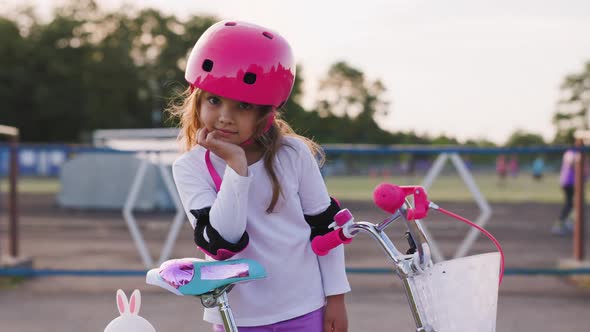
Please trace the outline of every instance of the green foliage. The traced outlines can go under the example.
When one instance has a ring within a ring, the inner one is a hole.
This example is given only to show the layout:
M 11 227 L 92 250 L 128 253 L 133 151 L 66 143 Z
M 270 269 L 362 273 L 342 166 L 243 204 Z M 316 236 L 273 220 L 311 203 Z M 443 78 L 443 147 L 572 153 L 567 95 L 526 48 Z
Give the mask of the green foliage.
M 380 128 L 374 118 L 386 115 L 389 103 L 382 97 L 386 90 L 381 81 L 367 81 L 362 71 L 344 62 L 337 62 L 331 66 L 326 76 L 320 83 L 319 99 L 315 110 L 307 113 L 305 121 L 301 123 L 309 134 L 314 137 L 321 143 L 347 143 L 400 144 L 400 138 L 406 138 L 405 134 L 393 134 Z M 300 126 L 295 122 L 294 127 L 298 128 Z
M 510 147 L 517 147 L 538 146 L 545 146 L 546 144 L 542 136 L 533 133 L 529 133 L 522 130 L 517 130 L 509 137 L 505 145 L 505 146 Z
M 431 144 L 434 145 L 440 145 L 444 146 L 453 145 L 458 145 L 459 143 L 456 138 L 445 136 L 447 135 L 441 135 L 437 137 L 435 137 L 431 140 Z
M 163 123 L 162 110 L 179 89 L 184 89 L 183 62 L 188 52 L 198 38 L 216 19 L 209 17 L 192 17 L 185 21 L 163 14 L 156 10 L 148 9 L 129 14 L 117 12 L 101 13 L 92 0 L 70 2 L 57 10 L 49 23 L 43 24 L 29 11 L 19 13 L 14 19 L 0 18 L 0 40 L 4 46 L 0 49 L 0 59 L 3 69 L 0 73 L 0 95 L 4 102 L 0 123 L 20 127 L 24 141 L 43 142 L 53 141 L 76 142 L 88 136 L 93 130 L 101 128 L 128 128 L 161 127 Z M 33 22 L 20 30 L 17 22 Z
M 493 142 L 486 139 L 468 139 L 464 144 L 464 145 L 472 147 L 485 147 L 490 148 L 497 147 L 497 145 Z
M 573 134 L 575 130 L 582 129 L 589 129 L 589 123 L 588 114 L 590 106 L 590 62 L 587 62 L 581 72 L 566 76 L 561 86 L 561 98 L 553 118 L 553 122 L 556 127 L 556 136 L 553 143 L 562 144 L 571 144 L 573 141 Z
M 0 100 L 2 100 L 2 111 L 0 112 L 1 122 L 8 125 L 13 125 L 24 122 L 23 120 L 30 116 L 30 114 L 26 114 L 26 110 L 30 109 L 30 100 L 29 96 L 31 87 L 31 82 L 28 77 L 30 66 L 30 48 L 26 41 L 20 34 L 19 29 L 16 23 L 10 20 L 0 17 L 0 51 L 0 62 L 2 70 L 0 70 Z

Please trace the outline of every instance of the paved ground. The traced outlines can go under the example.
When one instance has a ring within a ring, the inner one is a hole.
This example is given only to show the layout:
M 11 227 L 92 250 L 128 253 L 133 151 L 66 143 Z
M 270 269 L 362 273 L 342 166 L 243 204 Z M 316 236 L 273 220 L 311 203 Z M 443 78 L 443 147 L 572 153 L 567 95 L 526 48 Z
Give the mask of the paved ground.
M 135 287 L 142 291 L 142 314 L 160 331 L 210 331 L 209 327 L 201 321 L 202 308 L 196 299 L 177 297 L 145 284 L 142 277 L 47 277 L 27 281 L 12 288 L 0 290 L 0 331 L 102 331 L 109 321 L 118 315 L 115 303 L 115 292 L 119 287 L 130 293 Z M 21 202 L 23 208 L 21 250 L 34 258 L 35 268 L 94 269 L 142 269 L 141 261 L 119 212 L 86 212 L 61 210 L 53 206 L 53 197 L 38 195 L 23 195 Z M 590 290 L 575 286 L 568 279 L 553 277 L 507 276 L 501 287 L 498 308 L 497 331 L 581 331 L 590 326 Z M 559 207 L 554 205 L 537 204 L 493 205 L 494 214 L 488 228 L 503 245 L 507 258 L 506 267 L 554 267 L 560 259 L 571 257 L 571 244 L 569 238 L 549 236 L 549 230 Z M 400 283 L 393 275 L 351 274 L 349 277 L 353 290 L 347 297 L 351 331 L 412 331 L 413 324 Z M 366 236 L 359 236 L 346 250 L 348 267 L 386 267 L 388 262 L 378 245 Z M 452 254 L 468 229 L 463 224 L 432 214 L 427 226 L 447 256 Z M 167 232 L 171 214 L 138 214 L 141 227 L 153 255 L 158 254 Z M 379 221 L 385 216 L 369 203 L 345 202 L 358 220 Z M 191 232 L 187 222 L 174 249 L 173 257 L 186 257 L 196 253 L 191 241 Z M 477 217 L 477 211 L 470 204 L 440 204 L 450 210 L 471 218 Z M 405 248 L 401 225 L 393 225 L 387 232 L 400 249 Z M 488 240 L 480 238 L 472 249 L 472 254 L 495 250 Z M 0 228 L 4 240 L 6 228 Z

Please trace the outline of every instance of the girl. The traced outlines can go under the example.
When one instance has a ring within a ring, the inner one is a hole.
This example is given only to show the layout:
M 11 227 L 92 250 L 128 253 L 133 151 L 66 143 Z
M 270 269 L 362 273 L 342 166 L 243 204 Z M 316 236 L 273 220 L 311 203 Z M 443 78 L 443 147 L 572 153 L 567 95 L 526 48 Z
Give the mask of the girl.
M 195 244 L 207 255 L 207 259 L 250 258 L 259 261 L 267 271 L 267 279 L 239 285 L 228 294 L 240 331 L 347 331 L 347 321 L 343 294 L 350 290 L 345 271 L 343 247 L 339 247 L 326 256 L 318 257 L 311 251 L 310 236 L 327 233 L 334 216 L 340 209 L 336 201 L 330 198 L 320 173 L 316 157 L 323 157 L 318 145 L 294 133 L 287 123 L 279 119 L 277 112 L 290 96 L 295 77 L 295 64 L 290 46 L 281 36 L 263 27 L 243 22 L 222 21 L 210 27 L 197 42 L 188 59 L 185 77 L 190 84 L 182 104 L 171 110 L 180 117 L 182 141 L 186 151 L 173 165 L 174 179 L 185 210 L 194 229 Z M 205 309 L 204 319 L 214 324 L 214 331 L 224 331 L 218 309 Z

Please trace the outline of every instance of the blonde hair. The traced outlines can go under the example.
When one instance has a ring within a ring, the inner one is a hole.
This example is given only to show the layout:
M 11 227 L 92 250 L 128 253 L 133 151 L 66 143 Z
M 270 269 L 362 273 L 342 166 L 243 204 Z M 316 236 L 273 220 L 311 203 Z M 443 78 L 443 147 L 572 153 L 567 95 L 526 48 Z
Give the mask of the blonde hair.
M 318 161 L 319 166 L 323 165 L 325 161 L 325 155 L 320 145 L 308 138 L 300 135 L 295 132 L 285 120 L 281 120 L 279 110 L 275 111 L 275 117 L 273 121 L 273 125 L 265 133 L 264 130 L 272 109 L 266 105 L 262 110 L 255 132 L 255 137 L 254 142 L 263 148 L 263 164 L 270 177 L 272 186 L 272 198 L 266 212 L 271 213 L 276 205 L 279 197 L 282 193 L 282 189 L 274 168 L 274 160 L 276 155 L 282 146 L 285 145 L 283 137 L 296 137 L 303 140 Z M 167 110 L 173 117 L 179 119 L 180 132 L 178 138 L 182 145 L 182 151 L 185 152 L 190 150 L 197 145 L 196 131 L 203 126 L 200 120 L 200 106 L 204 91 L 197 88 L 188 88 L 179 95 L 176 102 L 172 102 L 169 106 Z

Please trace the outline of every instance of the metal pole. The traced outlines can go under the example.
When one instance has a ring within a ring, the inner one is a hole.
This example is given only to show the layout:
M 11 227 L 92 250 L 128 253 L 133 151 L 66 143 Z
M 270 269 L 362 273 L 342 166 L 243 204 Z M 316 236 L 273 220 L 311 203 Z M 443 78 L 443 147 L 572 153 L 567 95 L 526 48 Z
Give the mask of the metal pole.
M 0 181 L 0 213 L 1 213 L 4 206 L 3 198 L 2 187 L 2 186 Z M 0 232 L 0 266 L 2 263 L 2 237 Z M 2 157 L 3 157 L 1 153 L 0 155 L 0 164 L 3 162 Z M 1 228 L 1 223 L 2 221 L 0 218 L 0 226 Z
M 575 222 L 573 234 L 573 259 L 579 261 L 584 261 L 584 209 L 585 165 L 585 157 L 583 151 L 579 151 L 576 153 L 575 166 L 574 199 Z M 576 139 L 576 147 L 581 147 L 584 145 L 582 139 Z
M 16 135 L 11 137 L 10 142 L 10 169 L 9 208 L 10 221 L 9 232 L 10 235 L 9 252 L 12 257 L 18 257 L 19 252 L 18 233 L 18 218 L 19 214 L 18 212 L 17 189 L 18 167 L 18 147 L 19 137 Z
M 238 331 L 236 323 L 231 309 L 226 290 L 217 298 L 217 303 L 222 319 L 225 331 L 230 332 L 236 332 Z
M 123 216 L 129 230 L 141 257 L 145 267 L 149 269 L 154 266 L 154 262 L 143 237 L 141 232 L 133 215 L 133 209 L 138 197 L 142 184 L 145 179 L 144 177 L 150 162 L 146 159 L 138 159 L 139 165 L 138 169 L 126 199 L 123 209 Z

